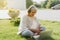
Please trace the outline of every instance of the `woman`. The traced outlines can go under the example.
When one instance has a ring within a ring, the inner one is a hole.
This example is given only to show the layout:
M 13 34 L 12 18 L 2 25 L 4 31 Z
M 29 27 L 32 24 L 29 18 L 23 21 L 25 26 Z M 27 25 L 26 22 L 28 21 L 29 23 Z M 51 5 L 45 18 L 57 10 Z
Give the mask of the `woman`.
M 42 27 L 41 26 L 41 25 L 38 21 L 35 15 L 37 11 L 36 7 L 32 5 L 28 10 L 28 12 L 27 10 L 28 14 L 24 16 L 23 17 L 21 20 L 20 25 L 18 30 L 19 30 L 18 34 L 21 34 L 23 36 L 33 37 L 37 37 L 41 35 L 38 34 L 46 28 Z

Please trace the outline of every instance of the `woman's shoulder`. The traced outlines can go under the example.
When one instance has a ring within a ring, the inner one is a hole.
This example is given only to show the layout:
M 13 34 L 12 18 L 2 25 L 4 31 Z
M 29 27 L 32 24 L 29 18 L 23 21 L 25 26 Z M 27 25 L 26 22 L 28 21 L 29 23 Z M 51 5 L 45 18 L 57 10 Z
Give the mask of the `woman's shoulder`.
M 28 17 L 29 16 L 25 15 L 21 18 L 23 19 L 27 19 Z
M 24 14 L 23 18 L 27 18 L 29 16 L 25 15 Z

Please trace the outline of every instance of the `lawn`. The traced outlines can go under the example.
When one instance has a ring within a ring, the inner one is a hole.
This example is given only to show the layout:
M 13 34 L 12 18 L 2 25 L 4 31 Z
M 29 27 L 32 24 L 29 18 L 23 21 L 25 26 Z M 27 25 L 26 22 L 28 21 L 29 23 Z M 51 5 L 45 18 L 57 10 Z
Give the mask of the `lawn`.
M 10 20 L 0 20 L 0 40 L 29 40 L 27 38 L 21 37 L 21 36 L 16 34 L 18 30 L 17 31 L 18 27 L 19 26 L 13 26 L 10 22 Z M 45 26 L 47 31 L 50 30 L 52 30 L 51 38 L 46 38 L 43 40 L 60 40 L 60 22 L 55 21 L 51 21 L 45 20 L 46 21 L 42 20 L 41 21 L 40 20 L 41 24 Z M 31 39 L 30 38 L 30 40 L 31 40 Z

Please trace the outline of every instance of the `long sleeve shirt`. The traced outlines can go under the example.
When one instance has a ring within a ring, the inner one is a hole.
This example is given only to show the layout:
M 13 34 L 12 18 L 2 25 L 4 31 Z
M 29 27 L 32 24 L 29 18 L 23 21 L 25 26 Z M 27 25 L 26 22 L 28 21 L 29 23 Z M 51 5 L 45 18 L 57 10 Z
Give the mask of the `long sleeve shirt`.
M 40 24 L 35 16 L 34 17 L 30 17 L 26 15 L 24 16 L 23 17 L 20 22 L 19 28 L 18 29 L 18 33 L 16 34 L 20 34 L 23 30 L 31 28 L 36 29 L 38 27 L 39 27 Z

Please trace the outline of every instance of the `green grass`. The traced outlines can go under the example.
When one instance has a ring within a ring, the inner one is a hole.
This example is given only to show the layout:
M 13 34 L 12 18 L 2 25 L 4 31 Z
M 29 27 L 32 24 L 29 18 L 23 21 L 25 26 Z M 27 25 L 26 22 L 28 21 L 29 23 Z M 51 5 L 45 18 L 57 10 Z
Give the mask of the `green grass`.
M 19 26 L 13 26 L 10 22 L 10 20 L 0 20 L 0 40 L 29 40 L 16 34 L 18 30 L 17 31 L 18 27 Z M 45 26 L 47 31 L 50 30 L 52 30 L 52 33 L 50 38 L 44 38 L 44 40 L 60 40 L 60 22 L 52 21 L 45 21 L 41 20 L 41 22 L 40 20 L 41 24 Z M 30 40 L 31 40 L 31 39 L 30 38 Z

